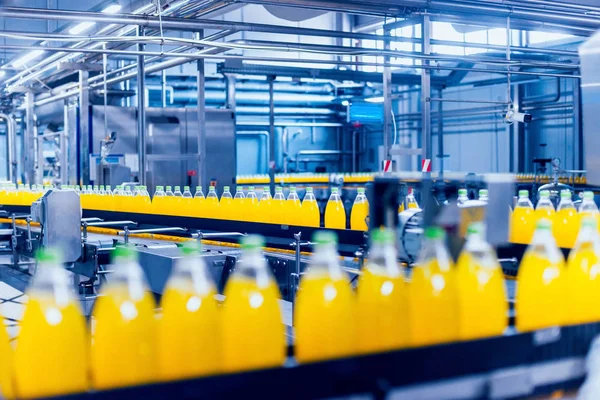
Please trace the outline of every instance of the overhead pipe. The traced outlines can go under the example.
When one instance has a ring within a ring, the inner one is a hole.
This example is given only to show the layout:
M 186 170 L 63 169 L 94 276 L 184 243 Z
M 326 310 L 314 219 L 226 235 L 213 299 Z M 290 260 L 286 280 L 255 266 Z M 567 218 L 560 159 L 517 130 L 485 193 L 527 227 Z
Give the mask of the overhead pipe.
M 7 179 L 14 183 L 18 182 L 17 181 L 17 174 L 16 151 L 16 125 L 14 119 L 9 114 L 0 113 L 0 119 L 4 119 L 6 121 L 7 129 L 6 145 L 7 151 Z
M 534 107 L 540 105 L 556 103 L 560 100 L 562 94 L 561 87 L 561 83 L 560 78 L 555 78 L 556 88 L 554 95 L 549 99 L 547 99 L 548 95 L 546 94 L 541 95 L 537 96 L 523 97 L 521 104 L 524 106 L 530 106 Z M 543 98 L 545 100 L 539 100 Z

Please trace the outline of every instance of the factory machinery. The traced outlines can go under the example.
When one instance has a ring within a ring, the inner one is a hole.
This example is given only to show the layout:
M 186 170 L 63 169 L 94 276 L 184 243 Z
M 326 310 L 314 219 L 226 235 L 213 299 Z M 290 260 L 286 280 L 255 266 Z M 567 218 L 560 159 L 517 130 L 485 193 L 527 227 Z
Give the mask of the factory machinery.
M 397 394 L 401 398 L 446 398 L 449 390 L 459 398 L 515 398 L 579 385 L 585 374 L 584 357 L 594 336 L 600 332 L 600 323 L 559 328 L 473 341 L 397 351 L 354 358 L 266 370 L 76 395 L 72 398 L 129 398 L 142 396 L 152 398 L 183 398 L 239 396 L 255 393 L 271 398 L 310 398 L 369 393 L 377 397 Z M 62 250 L 67 267 L 73 274 L 85 312 L 89 316 L 100 284 L 111 279 L 110 251 L 125 243 L 133 244 L 153 293 L 159 298 L 174 262 L 180 255 L 177 243 L 186 240 L 203 241 L 203 256 L 221 293 L 241 254 L 237 244 L 242 234 L 259 233 L 266 237 L 265 256 L 278 283 L 284 302 L 284 319 L 289 328 L 289 353 L 293 354 L 292 306 L 299 278 L 307 264 L 314 228 L 198 218 L 88 210 L 78 213 L 81 208 L 78 194 L 71 190 L 51 189 L 30 207 L 3 206 L 5 214 L 0 232 L 5 240 L 1 269 L 4 281 L 23 291 L 35 269 L 33 254 L 40 247 L 56 247 Z M 427 177 L 410 183 L 420 192 L 423 209 L 397 212 L 399 203 L 407 193 L 407 181 L 397 176 L 378 176 L 368 186 L 371 226 L 393 226 L 397 228 L 401 261 L 410 266 L 416 258 L 424 225 L 441 224 L 449 230 L 449 248 L 456 256 L 463 242 L 464 225 L 481 219 L 494 228 L 487 231 L 487 239 L 501 251 L 517 253 L 525 247 L 507 244 L 509 209 L 515 190 L 515 175 L 492 175 Z M 367 253 L 368 232 L 337 230 L 346 272 L 356 277 Z M 456 201 L 457 188 L 466 186 L 473 189 L 489 188 L 489 203 L 473 202 L 467 207 L 459 208 Z M 290 391 L 290 385 L 299 380 L 313 382 Z M 560 374 L 547 372 L 561 370 Z

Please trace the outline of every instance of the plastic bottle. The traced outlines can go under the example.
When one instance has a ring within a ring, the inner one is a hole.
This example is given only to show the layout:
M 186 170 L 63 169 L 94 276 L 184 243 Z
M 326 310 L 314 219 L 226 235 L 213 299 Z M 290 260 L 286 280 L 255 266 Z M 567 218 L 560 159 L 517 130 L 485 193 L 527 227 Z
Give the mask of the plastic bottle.
M 117 247 L 113 254 L 113 261 L 111 279 L 101 287 L 100 294 L 96 301 L 92 315 L 95 321 L 91 351 L 91 375 L 94 388 L 103 389 L 147 383 L 155 379 L 156 375 L 156 321 L 154 311 L 155 305 L 153 295 L 148 291 L 143 271 L 137 260 L 135 251 L 127 247 Z
M 458 189 L 458 195 L 457 202 L 459 205 L 462 204 L 466 203 L 469 200 L 468 195 L 467 189 L 462 188 L 464 189 Z
M 242 261 L 236 265 L 236 269 L 227 282 L 224 291 L 226 297 L 222 313 L 222 339 L 223 343 L 222 352 L 222 366 L 225 371 L 234 371 L 281 366 L 285 360 L 286 348 L 285 332 L 279 304 L 280 295 L 278 287 L 268 268 L 262 252 L 263 241 L 261 237 L 251 235 L 244 238 L 242 242 Z
M 230 186 L 224 186 L 222 195 L 221 196 L 219 204 L 220 212 L 220 217 L 223 219 L 233 219 L 235 213 L 233 209 L 233 199 L 230 190 Z
M 272 200 L 269 186 L 264 186 L 262 194 L 260 200 L 257 207 L 257 215 L 256 222 L 271 223 L 272 221 L 271 210 Z
M 326 228 L 335 229 L 346 229 L 346 215 L 345 211 L 344 206 L 340 197 L 338 188 L 332 188 L 330 197 L 326 206 L 324 219 Z
M 416 200 L 414 194 L 414 190 L 413 188 L 409 188 L 409 191 L 407 196 L 406 199 L 407 208 L 410 209 L 420 209 L 419 205 Z
M 245 206 L 245 214 L 242 219 L 247 221 L 256 222 L 258 214 L 257 212 L 258 202 L 258 198 L 254 186 L 249 186 L 245 201 L 246 201 Z
M 236 188 L 236 192 L 233 199 L 232 208 L 232 219 L 240 221 L 246 220 L 247 216 L 246 204 L 244 190 L 243 186 L 239 186 Z
M 514 243 L 529 244 L 532 239 L 533 233 L 535 229 L 536 217 L 534 213 L 533 206 L 529 198 L 529 192 L 526 190 L 519 190 L 519 198 L 512 214 L 510 228 L 510 241 Z
M 165 210 L 166 206 L 165 198 L 166 196 L 163 186 L 157 186 L 152 201 L 151 208 L 151 212 L 158 215 L 163 214 Z
M 553 233 L 558 246 L 564 248 L 572 248 L 575 243 L 579 229 L 580 223 L 579 216 L 572 200 L 572 196 L 570 191 L 566 190 L 567 191 L 561 191 L 561 199 L 554 217 L 553 226 Z
M 598 207 L 595 202 L 594 197 L 594 193 L 590 191 L 585 191 L 582 196 L 583 198 L 581 205 L 580 203 L 579 212 L 580 218 L 582 219 L 586 216 L 592 216 L 597 219 L 598 225 L 599 230 L 600 228 L 600 213 Z
M 417 263 L 412 272 L 412 280 L 409 286 L 409 340 L 412 345 L 426 345 L 457 340 L 459 333 L 459 319 L 456 281 L 456 277 L 451 257 L 445 245 L 445 231 L 438 227 L 427 227 L 424 232 L 425 240 Z
M 298 195 L 296 187 L 292 186 L 288 195 L 286 202 L 286 207 L 287 223 L 290 225 L 294 225 L 299 226 L 302 222 L 302 205 Z
M 172 186 L 166 186 L 165 195 L 167 197 L 173 197 L 174 195 L 174 193 L 172 191 Z
M 541 219 L 546 218 L 552 220 L 554 219 L 555 211 L 554 205 L 550 199 L 550 192 L 547 190 L 543 190 L 538 193 L 539 199 L 535 209 L 535 214 L 536 222 Z
M 189 199 L 193 198 L 193 197 L 190 190 L 190 186 L 184 186 L 184 193 L 183 191 L 182 196 L 183 198 L 187 198 Z
M 82 314 L 78 299 L 72 291 L 72 279 L 60 262 L 60 255 L 51 249 L 39 250 L 37 257 L 38 265 L 31 284 L 26 292 L 28 299 L 22 319 L 14 356 L 14 376 L 16 393 L 19 398 L 32 398 L 56 396 L 85 391 L 89 388 L 88 373 L 89 362 L 88 353 L 88 338 L 85 319 Z
M 485 337 L 502 335 L 508 324 L 508 306 L 503 273 L 494 250 L 484 239 L 485 229 L 483 223 L 472 223 L 468 228 L 467 241 L 458 259 L 456 271 L 457 277 L 459 309 L 459 319 L 460 323 L 459 334 L 461 339 L 467 340 Z
M 195 242 L 186 242 L 181 249 L 182 258 L 177 259 L 165 287 L 161 302 L 162 308 L 162 316 L 159 321 L 157 335 L 159 370 L 160 377 L 165 380 L 186 378 L 213 373 L 219 370 L 220 354 L 220 341 L 219 312 L 216 299 L 217 289 L 200 254 L 200 246 Z
M 200 199 L 204 200 L 205 198 L 205 196 L 202 189 L 202 186 L 196 186 L 196 191 L 194 195 L 195 200 L 196 199 Z
M 298 363 L 308 362 L 345 356 L 351 354 L 355 345 L 355 331 L 353 309 L 355 299 L 347 276 L 340 266 L 336 249 L 337 240 L 335 234 L 329 231 L 321 231 L 313 234 L 314 250 L 309 267 L 300 280 L 295 306 L 294 323 L 296 338 L 295 353 Z
M 488 189 L 480 189 L 478 193 L 479 195 L 479 196 L 478 200 L 486 202 L 488 202 L 489 197 L 488 196 Z
M 129 185 L 124 185 L 123 187 L 121 200 L 122 210 L 120 211 L 130 212 L 134 211 L 136 202 L 135 202 L 133 193 L 131 190 Z
M 283 194 L 283 189 L 280 185 L 275 188 L 275 195 L 271 201 L 270 210 L 270 222 L 276 224 L 287 224 L 286 209 L 285 198 Z
M 310 227 L 320 228 L 320 220 L 321 219 L 319 206 L 313 192 L 313 187 L 307 187 L 305 195 L 302 204 L 302 225 Z
M 179 186 L 175 186 L 173 194 L 176 197 L 182 197 L 181 187 Z
M 561 325 L 565 320 L 565 294 L 566 284 L 564 262 L 562 254 L 559 250 L 552 234 L 552 221 L 543 219 L 537 222 L 537 227 L 531 244 L 526 251 L 519 267 L 517 279 L 518 283 L 515 296 L 516 328 L 521 332 Z
M 189 213 L 190 211 L 190 216 L 197 217 L 207 217 L 206 212 L 205 196 L 202 190 L 202 186 L 197 186 L 196 191 L 191 202 Z
M 568 323 L 579 324 L 600 321 L 600 299 L 598 295 L 600 288 L 600 237 L 598 233 L 598 224 L 596 215 L 587 215 L 582 217 L 581 228 L 575 245 L 568 258 L 566 271 L 567 283 L 567 293 L 566 297 L 567 309 L 566 317 Z
M 369 214 L 369 204 L 365 192 L 365 188 L 358 188 L 357 191 L 358 193 L 353 204 L 351 211 L 350 222 L 350 226 L 352 230 L 360 230 L 365 231 L 368 229 L 367 222 L 367 218 Z
M 359 352 L 364 353 L 374 352 L 400 348 L 408 344 L 408 309 L 404 271 L 398 266 L 394 231 L 386 229 L 375 229 L 370 233 L 371 245 L 369 251 L 368 261 L 359 279 L 357 291 L 357 308 L 356 340 Z
M 217 195 L 216 190 L 214 186 L 209 186 L 209 191 L 206 197 L 205 202 L 206 207 L 205 208 L 205 212 L 202 214 L 207 218 L 211 218 L 216 219 L 221 218 L 221 209 L 219 199 Z

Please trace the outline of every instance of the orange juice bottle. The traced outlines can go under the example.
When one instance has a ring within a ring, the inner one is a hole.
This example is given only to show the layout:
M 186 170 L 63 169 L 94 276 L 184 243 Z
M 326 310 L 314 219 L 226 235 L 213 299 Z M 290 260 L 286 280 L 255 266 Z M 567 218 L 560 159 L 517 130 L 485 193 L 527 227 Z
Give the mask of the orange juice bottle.
M 262 253 L 263 241 L 261 237 L 252 235 L 244 238 L 242 242 L 242 261 L 236 265 L 236 270 L 228 280 L 224 289 L 225 301 L 222 311 L 222 359 L 222 366 L 225 371 L 234 371 L 282 366 L 286 356 L 286 345 L 285 332 L 279 303 L 280 293 L 277 285 L 267 265 Z
M 481 201 L 485 202 L 487 203 L 489 199 L 488 190 L 489 189 L 480 189 L 478 193 L 478 200 Z
M 190 190 L 190 186 L 184 186 L 184 191 L 183 189 L 182 195 L 180 199 L 177 215 L 190 216 L 192 213 L 192 204 L 193 196 Z
M 148 291 L 143 271 L 137 260 L 136 253 L 129 247 L 118 247 L 113 253 L 113 261 L 111 279 L 101 287 L 100 294 L 95 303 L 92 315 L 95 324 L 92 329 L 91 364 L 91 375 L 94 388 L 104 389 L 148 383 L 156 379 L 156 330 L 155 305 L 153 295 Z
M 232 211 L 232 219 L 239 220 L 239 221 L 246 220 L 247 215 L 246 208 L 246 200 L 243 186 L 238 186 L 236 189 L 236 193 L 234 196 L 232 206 L 233 206 Z
M 276 224 L 287 224 L 288 219 L 286 215 L 286 205 L 282 187 L 278 186 L 275 189 L 275 195 L 271 201 L 270 210 L 270 222 Z
M 134 200 L 134 194 L 128 184 L 123 186 L 121 202 L 122 206 L 122 211 L 129 212 L 135 212 L 136 208 L 135 207 L 136 202 Z
M 352 230 L 361 230 L 365 231 L 368 229 L 367 222 L 367 218 L 369 214 L 369 204 L 365 192 L 365 188 L 358 188 L 357 191 L 358 193 L 356 197 L 351 210 L 350 225 Z
M 346 215 L 345 211 L 344 206 L 340 197 L 338 188 L 332 188 L 330 197 L 326 206 L 325 213 L 325 227 L 333 229 L 346 229 Z
M 245 201 L 246 201 L 245 206 L 245 213 L 244 220 L 253 222 L 257 222 L 257 216 L 258 198 L 254 186 L 249 186 Z
M 503 273 L 493 248 L 484 239 L 484 225 L 480 223 L 472 223 L 468 228 L 467 241 L 458 259 L 456 273 L 457 278 L 459 310 L 459 334 L 461 339 L 467 340 L 485 337 L 502 335 L 508 324 L 508 306 Z
M 572 196 L 570 190 L 563 190 L 561 193 L 561 199 L 556 212 L 553 223 L 553 232 L 558 246 L 564 248 L 573 248 L 578 233 L 580 221 L 579 216 L 572 200 Z
M 553 204 L 550 198 L 550 192 L 547 190 L 543 190 L 538 193 L 539 197 L 538 203 L 536 205 L 535 212 L 536 222 L 541 219 L 545 218 L 553 220 L 555 215 L 555 209 Z
M 15 397 L 14 384 L 14 357 L 13 350 L 10 344 L 8 335 L 5 326 L 1 326 L 0 329 L 0 359 L 3 361 L 0 364 L 0 397 L 7 399 L 11 399 Z
M 425 239 L 422 250 L 417 263 L 413 269 L 411 282 L 408 286 L 409 322 L 409 341 L 413 346 L 427 345 L 457 340 L 459 333 L 459 319 L 456 279 L 453 263 L 445 244 L 445 231 L 438 227 L 428 227 L 425 231 Z
M 287 221 L 289 225 L 301 225 L 302 217 L 302 205 L 298 196 L 297 192 L 296 187 L 292 186 L 289 193 L 288 197 L 286 201 L 286 214 L 288 217 L 288 221 Z
M 462 188 L 458 190 L 458 195 L 457 202 L 460 206 L 460 204 L 464 204 L 468 201 L 469 201 L 468 193 L 467 189 L 463 188 Z
M 295 352 L 296 360 L 301 363 L 346 356 L 351 354 L 355 345 L 355 338 L 353 309 L 355 299 L 346 273 L 341 269 L 336 248 L 337 241 L 334 233 L 329 231 L 321 231 L 312 236 L 315 247 L 309 268 L 302 277 L 299 284 L 294 313 L 294 324 L 296 336 Z
M 224 186 L 223 191 L 219 202 L 220 214 L 221 219 L 233 219 L 235 213 L 234 211 L 233 198 L 231 194 L 229 186 Z
M 256 222 L 270 223 L 272 222 L 271 215 L 271 206 L 272 200 L 269 186 L 264 186 L 262 194 L 257 206 L 257 215 Z
M 414 194 L 414 190 L 413 188 L 409 188 L 409 191 L 407 196 L 406 199 L 407 208 L 410 209 L 418 209 L 420 208 L 419 205 L 416 200 Z
M 38 266 L 31 284 L 27 290 L 28 301 L 25 308 L 14 356 L 14 378 L 16 393 L 19 398 L 33 398 L 51 396 L 56 396 L 85 391 L 89 388 L 88 376 L 89 358 L 88 337 L 85 320 L 82 314 L 79 303 L 72 290 L 72 281 L 70 275 L 62 266 L 57 252 L 48 249 L 38 252 Z
M 528 244 L 531 240 L 535 226 L 536 217 L 534 213 L 533 206 L 529 198 L 529 192 L 526 190 L 519 190 L 519 198 L 512 215 L 510 227 L 510 241 L 514 243 Z
M 408 308 L 404 272 L 398 264 L 394 231 L 387 229 L 375 229 L 370 234 L 371 244 L 369 252 L 368 262 L 363 270 L 358 282 L 356 311 L 357 309 L 356 341 L 359 352 L 364 353 L 382 351 L 399 348 L 407 345 L 409 336 L 408 327 Z
M 196 191 L 193 198 L 190 203 L 189 215 L 195 217 L 206 217 L 206 214 L 205 210 L 206 206 L 205 201 L 205 196 L 202 189 L 202 186 L 197 186 Z
M 220 343 L 219 316 L 216 298 L 217 289 L 201 256 L 199 243 L 187 241 L 182 248 L 182 258 L 177 259 L 167 283 L 161 300 L 162 316 L 159 320 L 157 332 L 158 368 L 160 377 L 165 380 L 186 378 L 213 373 L 219 370 Z
M 566 284 L 564 262 L 562 254 L 559 250 L 552 234 L 552 221 L 542 218 L 538 223 L 532 242 L 525 253 L 519 267 L 517 278 L 517 288 L 515 298 L 516 328 L 522 332 L 540 329 L 563 324 L 565 320 L 565 302 Z
M 216 188 L 214 186 L 210 186 L 209 191 L 206 197 L 205 202 L 205 209 L 202 215 L 206 218 L 211 218 L 215 219 L 222 218 L 221 213 L 221 209 L 219 200 L 216 192 Z
M 151 204 L 151 213 L 160 215 L 164 213 L 165 209 L 165 200 L 166 194 L 165 194 L 163 186 L 157 186 Z
M 316 199 L 314 195 L 312 187 L 307 187 L 305 195 L 302 204 L 302 226 L 316 227 L 316 228 L 320 227 L 320 210 Z
M 600 237 L 598 231 L 598 223 L 595 215 L 584 215 L 582 219 L 581 228 L 575 246 L 568 256 L 566 273 L 567 281 L 567 293 L 566 297 L 567 309 L 567 323 L 578 324 L 600 321 L 600 299 L 598 295 L 600 287 Z

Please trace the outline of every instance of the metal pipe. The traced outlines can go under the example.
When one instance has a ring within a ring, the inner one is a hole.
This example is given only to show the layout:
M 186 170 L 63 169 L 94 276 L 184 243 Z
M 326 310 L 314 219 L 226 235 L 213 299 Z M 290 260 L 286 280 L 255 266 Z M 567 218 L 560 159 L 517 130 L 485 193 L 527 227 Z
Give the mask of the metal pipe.
M 274 88 L 273 84 L 275 77 L 270 75 L 268 78 L 269 88 L 269 166 L 268 166 L 270 181 L 270 190 L 273 196 L 274 195 L 275 189 L 275 175 L 276 165 L 275 142 L 275 124 L 274 101 Z
M 145 97 L 145 79 L 144 56 L 139 54 L 137 62 L 138 63 L 137 74 L 137 110 L 138 114 L 137 119 L 138 165 L 139 170 L 138 175 L 138 179 L 141 185 L 146 185 L 146 117 L 145 110 L 146 106 Z M 144 44 L 141 43 L 137 45 L 138 51 L 143 53 L 144 49 Z M 138 35 L 144 35 L 144 28 L 138 28 Z
M 7 180 L 15 183 L 17 182 L 16 167 L 17 169 L 16 156 L 16 125 L 14 119 L 11 115 L 0 113 L 0 119 L 4 119 L 6 121 L 7 129 L 6 145 L 7 151 Z
M 29 91 L 25 96 L 26 113 L 25 116 L 25 129 L 23 132 L 23 144 L 22 151 L 23 167 L 24 183 L 29 184 L 33 183 L 33 168 L 34 162 L 33 155 L 33 151 L 34 140 L 33 142 L 35 121 L 34 112 L 34 100 L 35 100 L 33 92 Z
M 198 162 L 198 184 L 201 186 L 206 187 L 208 183 L 208 175 L 206 169 L 206 134 L 205 85 L 205 61 L 201 59 L 197 61 L 197 111 L 198 125 L 197 140 Z M 198 38 L 202 38 L 204 35 L 204 31 L 197 32 Z
M 528 97 L 524 97 L 522 103 L 525 106 L 535 106 L 545 104 L 550 104 L 555 103 L 559 101 L 562 94 L 560 78 L 555 78 L 556 88 L 555 93 L 552 98 L 547 100 L 539 101 L 539 99 L 543 99 L 547 97 L 547 95 L 532 96 Z
M 391 94 L 392 90 L 392 76 L 391 67 L 389 66 L 390 60 L 389 55 L 385 55 L 384 61 L 387 65 L 383 69 L 383 114 L 384 112 L 383 121 L 384 122 L 383 129 L 384 160 L 388 160 L 390 156 L 389 152 L 391 147 L 390 142 L 392 118 L 393 115 Z M 384 40 L 384 49 L 387 53 L 390 49 L 390 40 Z M 390 33 L 390 30 L 385 30 L 384 32 L 387 37 Z
M 429 69 L 423 69 L 421 72 L 421 120 L 422 132 L 421 137 L 422 161 L 427 160 L 431 160 L 432 151 L 431 140 L 431 104 L 430 100 L 431 94 L 431 77 Z M 424 16 L 421 29 L 422 47 L 423 54 L 429 54 L 431 47 L 430 43 L 431 35 L 431 24 L 429 16 Z M 428 66 L 430 60 L 424 60 L 425 65 Z M 424 177 L 428 177 L 429 173 L 424 173 Z

